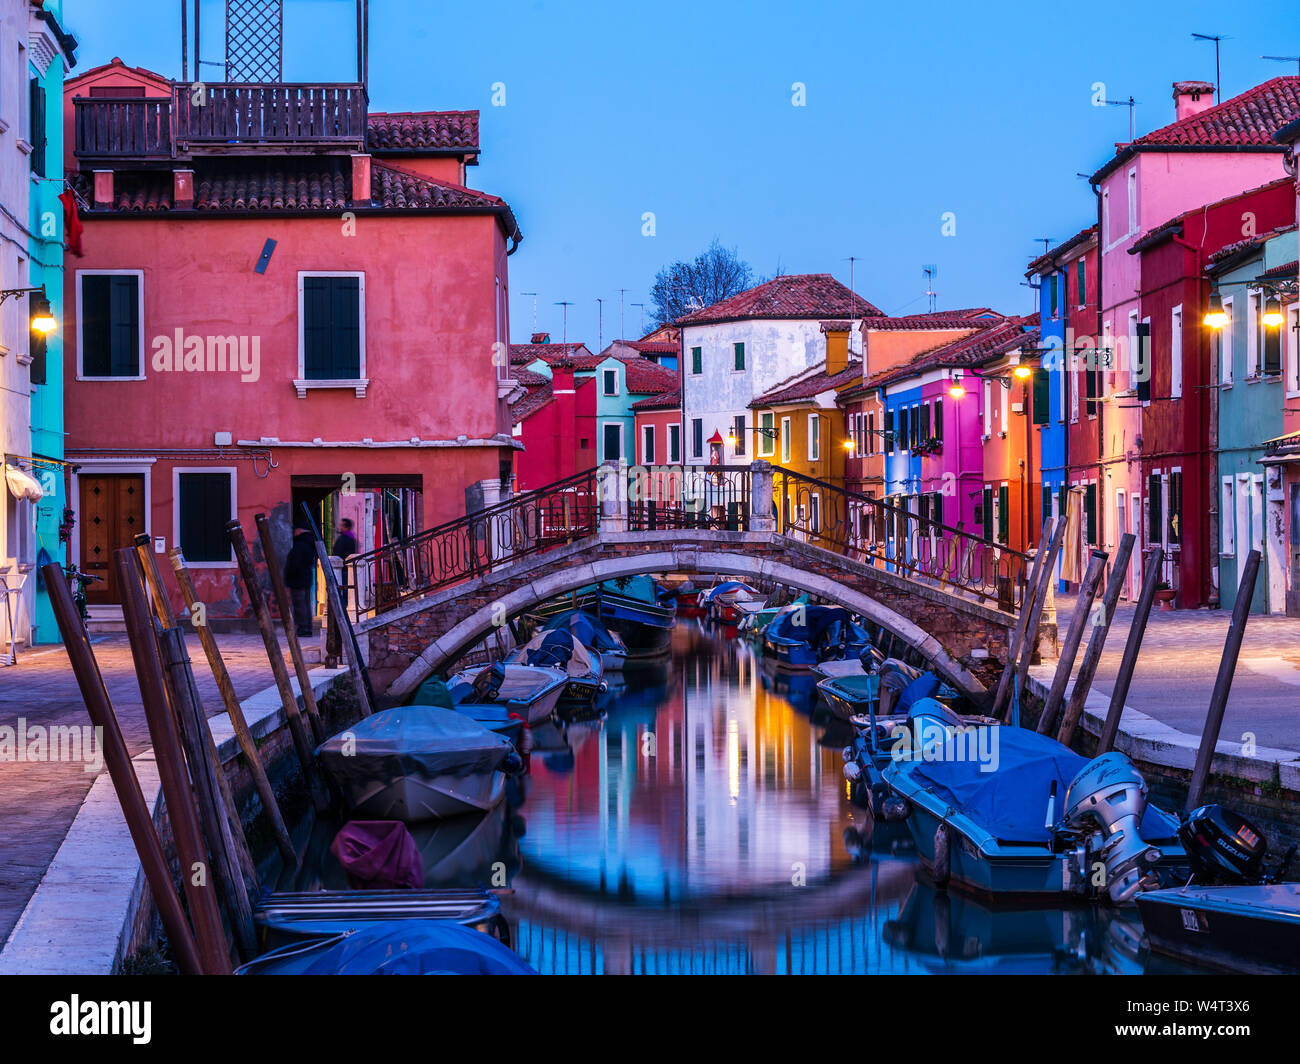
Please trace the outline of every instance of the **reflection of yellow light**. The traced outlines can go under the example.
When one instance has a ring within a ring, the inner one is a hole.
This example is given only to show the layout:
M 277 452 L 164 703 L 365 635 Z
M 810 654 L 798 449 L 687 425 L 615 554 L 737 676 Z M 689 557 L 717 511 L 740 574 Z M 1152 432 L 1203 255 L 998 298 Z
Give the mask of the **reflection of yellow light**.
M 729 785 L 729 794 L 732 801 L 738 800 L 740 793 L 740 748 L 738 722 L 735 718 L 729 718 L 727 724 L 728 769 Z
M 1012 372 L 1015 378 L 1023 380 L 1031 377 L 1033 372 L 1031 367 L 1022 365 L 1017 365 Z

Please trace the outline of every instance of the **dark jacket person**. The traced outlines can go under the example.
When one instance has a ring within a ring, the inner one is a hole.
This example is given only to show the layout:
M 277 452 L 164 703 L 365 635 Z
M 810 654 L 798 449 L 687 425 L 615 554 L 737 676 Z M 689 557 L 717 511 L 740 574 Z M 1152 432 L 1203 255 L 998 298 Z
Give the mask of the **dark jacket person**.
M 311 590 L 315 580 L 317 561 L 314 539 L 310 529 L 295 527 L 293 541 L 284 566 L 284 580 L 289 591 L 298 637 L 309 638 L 313 633 L 312 625 Z

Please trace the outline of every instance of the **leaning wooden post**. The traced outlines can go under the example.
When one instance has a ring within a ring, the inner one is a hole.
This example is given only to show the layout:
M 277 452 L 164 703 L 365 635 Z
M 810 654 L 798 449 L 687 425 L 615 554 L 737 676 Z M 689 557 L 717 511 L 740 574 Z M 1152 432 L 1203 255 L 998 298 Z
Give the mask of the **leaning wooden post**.
M 276 844 L 286 864 L 296 867 L 298 859 L 278 803 L 215 638 L 207 621 L 205 608 L 201 608 L 193 582 L 179 549 L 175 548 L 169 552 L 169 559 L 218 688 L 239 744 L 250 770 L 255 787 L 270 821 Z
M 237 520 L 232 520 L 226 526 L 264 645 L 303 773 L 310 786 L 319 809 L 327 804 L 320 786 L 311 744 L 308 738 L 264 597 L 242 528 Z
M 991 715 L 996 717 L 1010 688 L 1010 683 L 1015 671 L 1015 663 L 1020 644 L 1025 634 L 1032 605 L 1031 600 L 1036 589 L 1051 526 L 1051 518 L 1044 521 L 1037 551 L 1032 564 L 1030 577 L 1022 592 L 1022 603 L 1020 615 L 1014 634 L 1007 647 L 1007 658 L 999 682 L 991 709 Z
M 1029 667 L 1035 650 L 1049 583 L 1053 579 L 1057 556 L 1061 547 L 1065 524 L 1064 519 L 1059 519 L 1038 577 L 1033 606 L 1024 638 L 1019 647 L 1019 658 L 1016 671 L 1016 690 L 1024 692 Z
M 1102 610 L 1098 619 L 1093 623 L 1088 645 L 1063 716 L 1057 738 L 1062 744 L 1069 745 L 1083 713 L 1084 706 L 1103 651 L 1136 538 L 1132 533 L 1126 533 L 1122 537 L 1113 562 L 1111 574 L 1102 602 Z
M 188 670 L 189 661 L 184 644 L 183 632 L 177 627 L 163 629 L 160 637 L 162 656 L 167 672 L 168 685 L 189 767 L 201 824 L 212 855 L 216 881 L 242 955 L 249 960 L 257 951 L 251 906 L 237 854 L 237 847 L 243 838 L 236 839 L 228 819 L 231 810 L 218 783 L 221 768 L 204 742 L 203 734 L 208 728 Z
M 182 882 L 188 900 L 204 974 L 230 974 L 229 953 L 204 840 L 199 827 L 186 766 L 166 692 L 163 669 L 134 549 L 124 548 L 114 552 L 114 562 L 123 611 L 151 740 L 179 860 Z
M 1106 552 L 1093 550 L 1076 602 L 1075 608 L 1057 664 L 1052 683 L 1036 728 L 1038 734 L 1046 734 L 1053 728 L 1085 629 L 1091 618 L 1091 609 L 1108 557 Z
M 1185 808 L 1189 813 L 1200 805 L 1205 791 L 1248 618 L 1261 560 L 1260 552 L 1252 549 L 1247 556 L 1237 590 L 1230 624 L 1197 755 Z
M 343 610 L 337 583 L 324 542 L 314 534 L 314 541 L 318 559 L 323 567 L 328 603 L 329 614 L 337 619 L 340 631 L 340 640 L 358 698 L 361 714 L 367 717 L 374 712 L 368 683 L 364 674 L 358 648 L 350 622 Z
M 175 617 L 166 594 L 155 555 L 152 549 L 152 539 L 148 533 L 140 533 L 133 538 L 147 587 L 153 600 L 155 610 L 164 628 L 169 628 L 175 625 Z
M 145 801 L 132 761 L 91 647 L 68 588 L 62 567 L 53 562 L 41 568 L 44 581 L 69 660 L 93 725 L 98 729 L 104 758 L 151 893 L 163 923 L 172 954 L 182 974 L 201 974 L 202 968 L 192 929 L 188 924 L 149 809 Z
M 1112 751 L 1117 735 L 1119 725 L 1132 676 L 1147 624 L 1157 585 L 1160 581 L 1163 558 L 1163 548 L 1158 545 L 1152 547 L 1147 560 L 1147 569 L 1112 692 L 1111 699 L 1098 741 L 1097 756 Z
M 299 683 L 305 709 L 312 723 L 318 743 L 326 738 L 315 698 L 311 679 L 303 657 L 292 612 L 288 591 L 284 583 L 281 565 L 274 544 L 268 519 L 264 513 L 257 513 L 255 517 L 255 523 L 290 654 Z

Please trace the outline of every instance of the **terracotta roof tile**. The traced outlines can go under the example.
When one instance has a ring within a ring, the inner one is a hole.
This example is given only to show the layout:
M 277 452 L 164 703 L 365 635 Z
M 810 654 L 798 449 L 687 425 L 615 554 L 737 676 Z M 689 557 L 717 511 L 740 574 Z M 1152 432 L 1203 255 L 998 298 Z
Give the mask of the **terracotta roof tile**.
M 636 341 L 623 341 L 625 346 L 644 354 L 677 354 L 680 346 L 674 342 L 646 341 L 638 340 Z
M 526 393 L 510 406 L 510 411 L 512 424 L 517 425 L 526 418 L 536 413 L 544 407 L 553 399 L 552 386 L 550 381 L 544 379 L 544 383 L 527 389 Z
M 861 380 L 862 374 L 862 361 L 852 359 L 844 369 L 832 375 L 826 374 L 824 361 L 816 365 L 813 372 L 804 371 L 802 375 L 779 384 L 749 403 L 750 408 L 771 406 L 811 399 L 823 392 L 837 389 Z
M 883 312 L 862 297 L 856 295 L 829 274 L 809 274 L 778 277 L 678 319 L 677 325 L 702 324 L 751 319 L 808 319 L 854 317 L 865 314 L 878 315 Z
M 573 364 L 574 368 L 593 368 L 601 360 L 601 356 L 594 355 L 580 341 L 569 343 L 534 343 L 509 345 L 511 365 L 525 365 L 539 359 L 551 365 L 563 358 L 568 358 Z
M 967 329 L 984 329 L 1005 320 L 1003 316 L 984 307 L 971 310 L 947 311 L 895 317 L 883 316 L 862 318 L 862 329 L 876 331 L 913 331 Z
M 438 152 L 478 153 L 479 147 L 479 110 L 436 112 L 370 112 L 367 122 L 367 147 L 374 152 L 407 152 L 415 154 Z
M 1139 137 L 1132 143 L 1144 146 L 1237 146 L 1244 145 L 1275 146 L 1274 135 L 1283 127 L 1300 116 L 1300 76 L 1283 76 L 1272 79 L 1215 106 Z
M 1017 347 L 1030 343 L 1037 343 L 1039 335 L 1036 328 L 1025 329 L 1031 322 L 1030 318 L 1013 317 L 1004 319 L 991 327 L 920 353 L 902 365 L 888 368 L 871 375 L 866 382 L 868 386 L 874 387 L 909 378 L 931 369 L 972 367 Z
M 638 356 L 615 356 L 625 364 L 625 375 L 627 391 L 633 394 L 661 394 L 667 390 L 676 387 L 678 383 L 677 374 L 660 366 L 656 362 Z
M 1279 265 L 1265 271 L 1259 276 L 1262 278 L 1295 278 L 1300 268 L 1300 262 L 1294 261 Z
M 680 387 L 675 387 L 662 393 L 638 401 L 632 404 L 633 411 L 643 411 L 663 409 L 676 409 L 681 407 L 681 392 Z

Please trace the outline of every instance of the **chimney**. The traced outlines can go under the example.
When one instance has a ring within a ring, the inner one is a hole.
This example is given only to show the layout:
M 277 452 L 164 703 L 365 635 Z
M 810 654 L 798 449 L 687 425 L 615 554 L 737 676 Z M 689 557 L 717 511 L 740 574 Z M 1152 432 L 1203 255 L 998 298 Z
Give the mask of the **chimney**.
M 548 344 L 551 342 L 549 333 L 545 332 L 534 332 L 531 336 L 530 343 L 535 345 L 538 344 Z
M 192 209 L 194 202 L 194 171 L 190 169 L 178 169 L 173 172 L 174 183 L 173 188 L 173 207 L 179 209 Z
M 845 369 L 848 363 L 848 349 L 849 327 L 847 323 L 827 323 L 823 328 L 826 338 L 826 375 L 831 376 Z
M 110 170 L 94 170 L 93 175 L 93 201 L 95 207 L 108 207 L 112 206 L 114 194 L 114 172 Z
M 1175 120 L 1179 121 L 1207 110 L 1214 106 L 1214 84 L 1203 81 L 1185 81 L 1173 83 L 1173 96 L 1175 103 Z
M 352 154 L 352 177 L 351 200 L 353 205 L 369 205 L 371 200 L 371 156 L 367 154 Z

